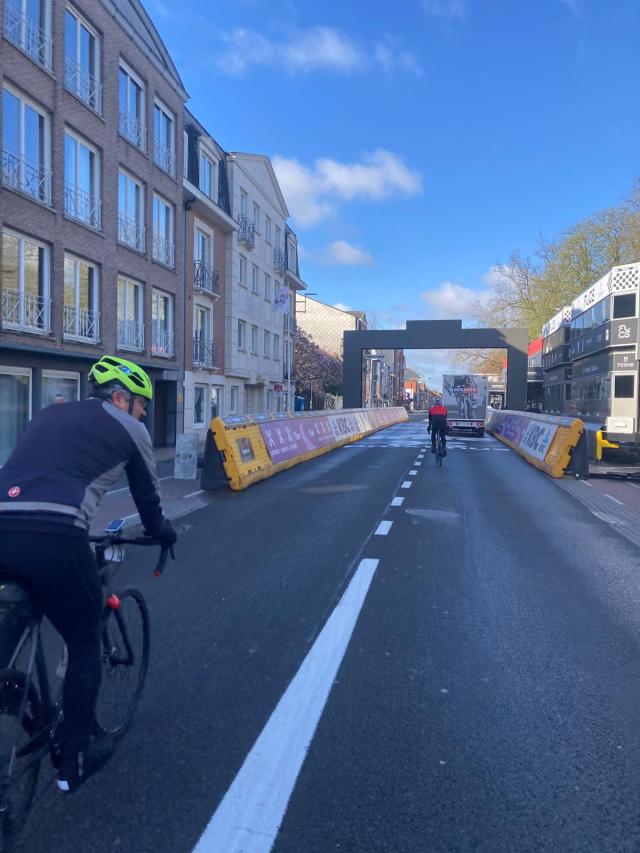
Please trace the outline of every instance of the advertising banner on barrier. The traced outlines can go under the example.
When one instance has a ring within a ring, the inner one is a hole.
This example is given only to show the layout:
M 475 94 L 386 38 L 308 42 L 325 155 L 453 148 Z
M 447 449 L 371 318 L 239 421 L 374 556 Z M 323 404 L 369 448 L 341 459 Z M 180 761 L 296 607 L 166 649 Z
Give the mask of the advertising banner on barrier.
M 525 431 L 520 441 L 520 446 L 540 461 L 544 461 L 553 439 L 557 431 L 557 426 L 551 424 L 530 422 L 527 426 Z
M 333 430 L 327 418 L 319 417 L 287 422 L 274 421 L 261 423 L 259 427 L 267 448 L 270 457 L 273 464 L 285 461 L 294 457 L 333 443 L 335 439 Z

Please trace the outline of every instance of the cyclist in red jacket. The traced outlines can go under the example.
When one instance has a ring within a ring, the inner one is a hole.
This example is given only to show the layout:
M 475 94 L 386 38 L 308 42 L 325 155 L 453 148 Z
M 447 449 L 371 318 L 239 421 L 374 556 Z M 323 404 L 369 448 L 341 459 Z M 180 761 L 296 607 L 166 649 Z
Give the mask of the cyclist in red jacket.
M 447 408 L 441 402 L 437 402 L 431 406 L 428 412 L 428 429 L 431 433 L 432 453 L 435 453 L 436 439 L 438 433 L 441 437 L 445 456 L 446 456 L 446 428 L 448 413 Z

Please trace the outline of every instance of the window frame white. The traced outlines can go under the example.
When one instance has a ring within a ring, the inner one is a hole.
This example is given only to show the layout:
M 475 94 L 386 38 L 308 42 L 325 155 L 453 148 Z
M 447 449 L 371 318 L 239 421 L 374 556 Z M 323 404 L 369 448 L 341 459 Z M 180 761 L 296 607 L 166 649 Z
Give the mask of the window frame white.
M 280 362 L 280 335 L 274 332 L 273 339 L 273 354 L 274 352 L 273 358 L 275 362 Z
M 265 214 L 265 241 L 271 245 L 272 239 L 272 221 L 271 217 Z
M 27 411 L 25 427 L 32 418 L 33 410 L 33 383 L 32 368 L 27 368 L 0 364 L 0 374 L 17 377 L 28 377 L 27 406 Z M 0 460 L 0 465 L 4 464 Z M 4 418 L 8 417 L 5 413 Z
M 212 201 L 218 203 L 218 178 L 219 160 L 207 145 L 200 140 L 198 156 L 198 187 L 203 194 Z M 211 184 L 209 193 L 202 185 L 203 167 L 203 160 L 210 164 L 210 182 Z
M 42 374 L 43 386 L 45 379 L 72 379 L 76 381 L 76 394 L 75 401 L 80 401 L 80 373 L 77 371 L 68 371 L 49 369 L 43 369 Z
M 241 187 L 239 192 L 240 200 L 240 207 L 239 211 L 240 215 L 247 216 L 248 197 L 248 193 Z
M 144 182 L 127 170 L 120 166 L 118 170 L 118 243 L 139 252 L 144 254 L 146 250 L 146 195 Z M 131 218 L 129 208 L 129 183 L 133 183 L 138 191 L 136 195 L 137 199 L 135 217 Z M 126 238 L 121 238 L 121 221 L 124 217 L 125 221 L 123 230 L 126 234 L 130 223 L 134 223 L 137 238 L 132 242 Z M 121 210 L 121 177 L 127 181 L 125 197 L 126 195 L 125 211 Z
M 232 385 L 229 390 L 230 390 L 230 400 L 229 415 L 238 414 L 238 409 L 240 397 L 240 386 Z
M 44 242 L 10 228 L 3 227 L 0 233 L 0 240 L 6 235 L 18 240 L 18 285 L 17 296 L 21 303 L 19 310 L 21 317 L 19 323 L 14 323 L 2 318 L 2 328 L 42 335 L 48 335 L 51 330 L 51 246 Z M 27 324 L 24 320 L 25 314 L 25 294 L 29 292 L 25 288 L 25 242 L 29 242 L 42 251 L 42 272 L 39 276 L 42 292 L 38 294 L 38 299 L 42 300 L 42 309 L 44 313 L 44 319 L 42 327 Z M 8 293 L 14 292 L 5 285 L 2 292 L 2 308 L 0 312 L 0 317 L 3 317 L 5 308 L 4 304 Z
M 243 255 L 239 253 L 239 284 L 243 287 L 247 287 L 246 275 L 247 263 L 247 258 Z
M 265 329 L 263 332 L 263 357 L 270 359 L 271 357 L 271 332 Z
M 121 322 L 129 323 L 133 322 L 140 327 L 141 335 L 141 342 L 140 346 L 136 346 L 120 343 L 119 336 L 119 331 L 116 327 L 116 342 L 117 349 L 139 352 L 143 352 L 145 348 L 144 321 L 144 282 L 135 279 L 123 274 L 118 274 L 116 284 L 116 326 Z M 126 300 L 123 307 L 124 321 L 119 320 L 120 309 L 119 290 L 120 281 L 122 281 L 127 285 L 132 285 L 135 293 L 136 319 L 133 321 L 126 319 L 127 311 L 129 304 L 129 287 L 125 287 L 125 294 Z
M 174 334 L 174 295 L 152 285 L 151 298 L 151 314 L 152 332 L 151 355 L 167 358 L 171 358 L 175 356 Z M 166 345 L 163 350 L 163 345 L 158 346 L 156 339 L 156 323 L 160 322 L 154 315 L 162 301 L 165 305 L 165 325 L 162 330 L 166 337 Z
M 259 296 L 259 269 L 256 264 L 252 264 L 252 293 Z
M 41 0 L 41 19 L 37 22 L 29 18 L 27 12 L 28 0 L 18 0 L 20 8 L 16 9 L 16 3 L 5 0 L 4 17 L 2 24 L 2 33 L 6 39 L 20 50 L 36 64 L 50 72 L 52 67 L 52 0 Z M 19 31 L 19 36 L 14 39 L 12 30 L 15 26 Z M 36 50 L 32 49 L 35 42 Z
M 247 342 L 247 324 L 245 320 L 238 318 L 237 325 L 237 336 L 238 340 L 237 347 L 238 351 L 246 352 Z
M 118 68 L 118 109 L 119 121 L 118 125 L 119 135 L 135 147 L 145 153 L 147 149 L 147 124 L 146 107 L 147 103 L 146 90 L 146 84 L 142 77 L 136 73 L 126 61 L 120 57 Z M 124 112 L 120 100 L 120 74 L 121 70 L 140 90 L 140 118 L 130 110 L 131 99 L 131 87 L 127 83 L 127 108 Z M 139 125 L 139 133 L 134 137 L 128 132 L 123 131 L 123 118 L 126 114 L 127 120 L 132 117 Z
M 16 191 L 48 206 L 52 204 L 51 186 L 52 182 L 51 160 L 52 156 L 51 147 L 51 115 L 47 110 L 4 79 L 2 85 L 3 103 L 5 91 L 18 100 L 19 106 L 19 125 L 18 129 L 19 147 L 18 152 L 12 152 L 6 147 L 5 138 L 5 129 L 8 124 L 3 104 L 3 127 L 2 146 L 3 156 L 2 179 L 3 186 Z M 35 195 L 21 186 L 15 186 L 5 179 L 5 160 L 7 152 L 13 153 L 18 160 L 18 172 L 22 171 L 24 176 L 24 169 L 27 162 L 26 151 L 26 134 L 25 107 L 29 107 L 43 119 L 43 139 L 38 139 L 38 147 L 43 153 L 43 162 L 33 164 L 38 170 L 44 174 L 44 194 Z
M 154 190 L 152 200 L 152 260 L 170 269 L 175 269 L 175 207 L 171 201 Z M 169 238 L 166 234 L 161 234 L 156 226 L 156 203 L 158 206 L 158 215 L 160 212 L 160 204 L 164 208 L 169 211 Z M 164 245 L 164 252 L 160 252 L 161 245 L 160 240 Z
M 65 193 L 64 216 L 84 225 L 96 231 L 102 231 L 102 222 L 101 174 L 102 166 L 100 150 L 80 134 L 67 125 L 64 126 L 64 183 Z M 93 166 L 92 195 L 79 186 L 78 179 L 81 172 L 79 150 L 82 145 L 93 157 Z M 71 139 L 75 145 L 75 165 L 74 186 L 68 179 L 66 158 L 67 138 Z M 91 207 L 88 218 L 77 215 L 77 202 L 78 194 L 88 195 Z M 67 207 L 67 192 L 73 192 L 76 213 L 69 211 Z
M 207 424 L 206 418 L 207 404 L 207 395 L 208 385 L 201 383 L 194 383 L 193 414 L 193 424 L 194 428 L 204 428 Z M 198 391 L 202 391 L 202 403 L 201 407 L 203 420 L 196 420 L 196 396 Z
M 152 123 L 153 131 L 153 160 L 154 164 L 171 177 L 175 177 L 176 167 L 176 152 L 177 142 L 176 138 L 177 126 L 177 118 L 175 114 L 158 96 L 154 96 L 153 105 L 153 119 Z M 156 117 L 157 111 L 168 122 L 170 131 L 169 135 L 170 137 L 169 143 L 156 137 Z M 163 153 L 160 149 L 159 145 L 164 149 Z
M 260 207 L 257 202 L 253 201 L 253 221 L 254 229 L 255 233 L 260 233 Z
M 99 33 L 79 11 L 72 4 L 68 3 L 65 6 L 64 47 L 65 70 L 64 79 L 65 89 L 75 96 L 99 115 L 102 115 L 102 87 L 100 70 L 101 56 L 101 38 Z M 95 101 L 90 97 L 84 97 L 78 86 L 72 87 L 69 83 L 67 62 L 70 58 L 67 53 L 66 13 L 74 17 L 76 21 L 75 46 L 75 53 L 72 60 L 77 69 L 94 80 L 95 92 Z M 93 65 L 95 74 L 82 68 L 79 61 L 80 49 L 81 27 L 85 29 L 93 40 Z
M 271 296 L 272 291 L 271 282 L 271 277 L 269 273 L 265 272 L 263 281 L 264 295 L 264 299 L 270 302 L 272 301 Z
M 255 324 L 251 324 L 251 355 L 258 355 L 258 339 L 259 327 Z
M 99 281 L 99 268 L 97 264 L 72 252 L 64 251 L 63 258 L 63 339 L 87 342 L 96 344 L 100 342 Z M 64 317 L 68 304 L 66 300 L 66 265 L 67 259 L 75 264 L 74 277 L 74 302 L 73 309 L 78 317 L 80 310 L 85 310 L 95 316 L 92 322 L 95 327 L 95 336 L 85 335 L 65 331 L 66 324 Z M 91 280 L 91 291 L 90 304 L 95 307 L 87 309 L 80 308 L 80 265 L 84 265 L 92 271 Z

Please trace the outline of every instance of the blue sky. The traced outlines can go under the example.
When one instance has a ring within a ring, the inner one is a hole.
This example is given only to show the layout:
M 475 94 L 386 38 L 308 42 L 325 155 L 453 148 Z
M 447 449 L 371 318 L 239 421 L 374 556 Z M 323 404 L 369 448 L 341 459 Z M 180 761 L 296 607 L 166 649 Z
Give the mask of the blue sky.
M 384 328 L 408 319 L 462 316 L 471 298 L 490 289 L 492 268 L 516 249 L 531 253 L 539 234 L 549 237 L 597 210 L 620 202 L 640 172 L 639 56 L 640 4 L 637 0 L 431 0 L 291 2 L 287 0 L 146 0 L 146 5 L 170 51 L 191 96 L 190 108 L 225 149 L 265 153 L 273 159 L 302 249 L 300 274 L 321 300 L 364 310 Z

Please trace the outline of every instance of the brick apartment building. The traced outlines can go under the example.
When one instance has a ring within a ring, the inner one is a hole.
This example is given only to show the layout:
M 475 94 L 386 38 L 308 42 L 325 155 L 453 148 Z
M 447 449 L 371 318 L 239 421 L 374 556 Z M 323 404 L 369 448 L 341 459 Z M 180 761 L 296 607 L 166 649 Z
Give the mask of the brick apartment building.
M 32 414 L 51 402 L 75 399 L 85 394 L 89 367 L 104 351 L 132 358 L 145 367 L 154 381 L 154 403 L 148 421 L 154 445 L 172 444 L 182 423 L 182 400 L 184 305 L 183 109 L 187 95 L 178 73 L 150 18 L 137 0 L 82 0 L 66 5 L 56 0 L 5 0 L 1 7 L 3 36 L 0 41 L 2 184 L 0 191 L 1 268 L 0 387 L 0 465 Z

